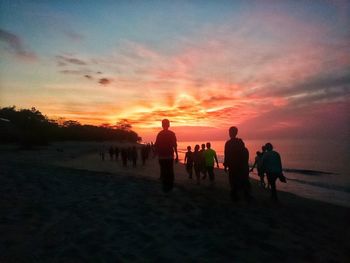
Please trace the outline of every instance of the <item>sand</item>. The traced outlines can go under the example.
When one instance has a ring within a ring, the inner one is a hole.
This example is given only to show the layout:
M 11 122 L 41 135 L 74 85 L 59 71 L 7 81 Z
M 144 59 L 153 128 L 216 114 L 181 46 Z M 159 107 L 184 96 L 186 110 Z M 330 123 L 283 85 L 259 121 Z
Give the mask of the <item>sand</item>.
M 214 188 L 206 179 L 199 187 L 194 180 L 188 179 L 183 164 L 176 164 L 175 190 L 167 195 L 162 192 L 159 177 L 159 167 L 156 159 L 152 159 L 144 166 L 123 168 L 120 162 L 99 159 L 98 151 L 101 147 L 100 143 L 66 142 L 31 151 L 19 151 L 15 145 L 0 146 L 0 262 L 269 262 L 349 262 L 349 208 L 329 204 L 303 198 L 284 192 L 279 192 L 280 204 L 270 203 L 269 192 L 258 187 L 256 181 L 252 180 L 252 191 L 256 201 L 252 205 L 242 201 L 234 204 L 229 198 L 228 178 L 222 170 L 216 170 L 217 178 Z

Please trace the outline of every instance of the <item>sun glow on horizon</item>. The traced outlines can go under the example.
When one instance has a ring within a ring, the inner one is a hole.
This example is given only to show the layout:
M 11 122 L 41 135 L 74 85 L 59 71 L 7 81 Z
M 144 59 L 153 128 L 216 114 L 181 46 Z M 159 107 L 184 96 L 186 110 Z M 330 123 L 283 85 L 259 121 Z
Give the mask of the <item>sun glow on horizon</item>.
M 348 115 L 346 110 L 350 103 L 349 69 L 350 61 L 348 29 L 350 5 L 348 1 L 330 2 L 297 2 L 293 1 L 269 2 L 223 1 L 185 4 L 181 1 L 156 3 L 149 1 L 144 4 L 114 1 L 108 4 L 93 2 L 88 5 L 80 2 L 73 5 L 69 1 L 40 3 L 28 0 L 12 4 L 8 1 L 1 4 L 0 39 L 0 107 L 15 105 L 20 108 L 35 107 L 50 118 L 61 118 L 75 120 L 83 124 L 103 125 L 107 123 L 113 125 L 126 118 L 138 132 L 159 129 L 161 119 L 170 118 L 172 127 L 192 133 L 194 137 L 199 133 L 210 133 L 237 124 L 245 131 L 288 136 L 308 132 L 311 137 L 321 134 L 325 122 L 332 122 L 334 133 L 348 130 Z

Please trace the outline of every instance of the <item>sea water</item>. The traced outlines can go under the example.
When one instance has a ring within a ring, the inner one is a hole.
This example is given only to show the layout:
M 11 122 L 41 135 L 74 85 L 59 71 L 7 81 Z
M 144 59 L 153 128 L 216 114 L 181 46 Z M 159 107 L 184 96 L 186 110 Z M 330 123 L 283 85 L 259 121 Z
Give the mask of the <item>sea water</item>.
M 278 183 L 277 188 L 280 190 L 290 192 L 300 196 L 328 202 L 345 206 L 350 207 L 350 187 L 349 150 L 346 143 L 333 140 L 299 139 L 278 139 L 276 140 L 244 140 L 245 144 L 249 151 L 250 164 L 253 164 L 256 155 L 256 151 L 261 151 L 261 146 L 268 142 L 272 143 L 275 150 L 279 152 L 281 156 L 284 173 L 288 180 L 287 184 Z M 187 146 L 190 145 L 193 151 L 195 145 L 205 143 L 207 141 L 178 141 L 179 158 L 183 161 Z M 212 147 L 216 152 L 222 168 L 225 141 L 210 141 Z M 257 179 L 256 171 L 250 177 Z

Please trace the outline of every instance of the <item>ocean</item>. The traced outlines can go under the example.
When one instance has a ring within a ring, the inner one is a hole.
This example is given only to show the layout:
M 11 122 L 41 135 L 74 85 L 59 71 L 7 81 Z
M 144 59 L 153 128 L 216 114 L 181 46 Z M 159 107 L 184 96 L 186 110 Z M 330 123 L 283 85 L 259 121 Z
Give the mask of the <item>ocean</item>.
M 272 143 L 275 150 L 279 152 L 281 156 L 284 173 L 288 180 L 287 184 L 278 183 L 277 188 L 280 190 L 290 192 L 300 196 L 340 205 L 350 207 L 350 179 L 349 150 L 346 143 L 333 140 L 319 140 L 313 139 L 309 140 L 303 139 L 279 139 L 271 141 L 261 140 L 244 140 L 250 155 L 250 164 L 254 163 L 256 151 L 261 151 L 261 146 L 268 142 Z M 178 148 L 180 161 L 183 161 L 187 146 L 190 145 L 193 151 L 195 144 L 207 143 L 204 141 L 178 141 Z M 212 147 L 217 153 L 221 168 L 224 156 L 224 149 L 225 141 L 210 141 Z M 257 179 L 256 169 L 250 177 Z

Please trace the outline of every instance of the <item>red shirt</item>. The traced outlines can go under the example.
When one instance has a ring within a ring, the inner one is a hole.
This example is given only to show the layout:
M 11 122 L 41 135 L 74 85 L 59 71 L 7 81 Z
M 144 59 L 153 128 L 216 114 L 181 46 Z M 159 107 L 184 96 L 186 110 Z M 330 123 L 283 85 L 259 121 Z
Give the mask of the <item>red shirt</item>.
M 175 133 L 169 130 L 163 130 L 158 133 L 155 144 L 155 147 L 157 152 L 160 159 L 173 159 L 174 155 L 174 150 L 177 146 L 177 142 L 176 138 Z

